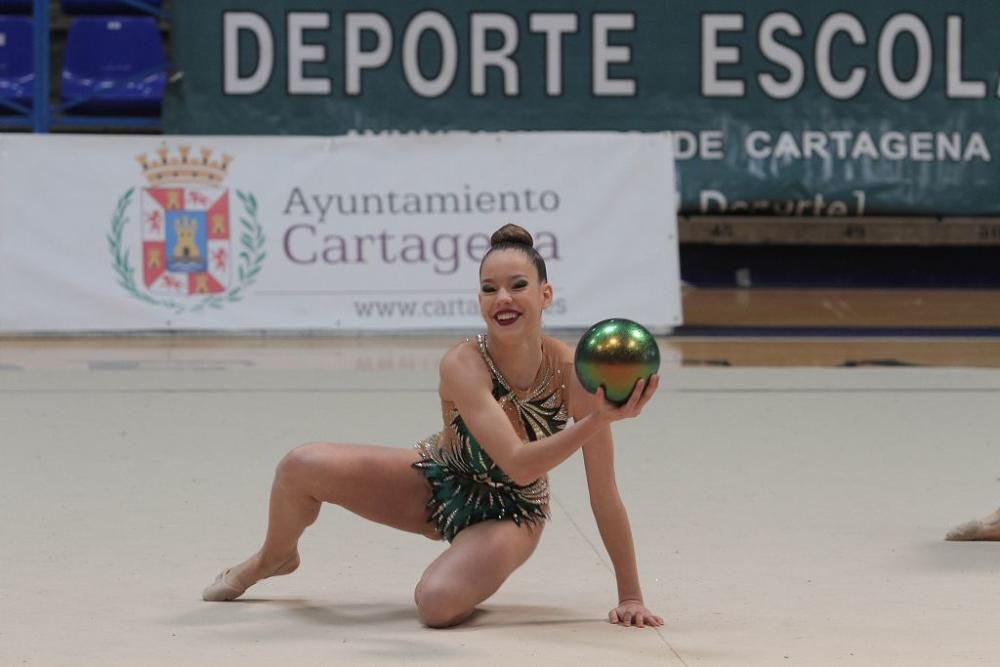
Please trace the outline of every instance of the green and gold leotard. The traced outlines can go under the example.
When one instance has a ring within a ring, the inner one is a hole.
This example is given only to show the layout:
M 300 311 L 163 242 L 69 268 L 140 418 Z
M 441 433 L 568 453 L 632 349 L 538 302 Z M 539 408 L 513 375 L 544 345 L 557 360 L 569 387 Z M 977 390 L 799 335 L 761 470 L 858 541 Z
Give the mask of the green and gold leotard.
M 549 487 L 547 479 L 542 478 L 524 486 L 514 483 L 506 473 L 498 467 L 469 431 L 453 402 L 442 400 L 444 430 L 416 444 L 422 457 L 413 465 L 425 475 L 432 488 L 432 497 L 428 503 L 429 519 L 443 538 L 450 542 L 463 528 L 487 520 L 513 520 L 516 524 L 540 522 L 547 518 Z M 479 335 L 475 340 L 492 377 L 492 394 L 506 414 L 522 442 L 532 442 L 553 434 L 565 427 L 568 417 L 564 396 L 563 372 L 557 353 L 547 339 L 543 339 L 541 365 L 532 386 L 524 392 L 512 389 L 497 368 L 487 348 L 485 336 Z

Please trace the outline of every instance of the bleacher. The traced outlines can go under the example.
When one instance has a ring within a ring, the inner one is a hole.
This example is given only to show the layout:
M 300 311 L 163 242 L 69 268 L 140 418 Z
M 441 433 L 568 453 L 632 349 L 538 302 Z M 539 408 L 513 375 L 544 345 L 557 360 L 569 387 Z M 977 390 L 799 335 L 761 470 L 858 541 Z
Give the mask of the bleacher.
M 5 16 L 0 16 L 0 109 L 9 113 L 28 114 L 32 105 L 35 74 L 32 55 L 33 43 L 33 28 L 31 19 L 20 16 Z M 0 8 L 4 8 L 13 3 L 5 3 Z
M 0 14 L 32 14 L 32 0 L 0 0 Z
M 166 20 L 163 0 L 0 0 L 0 130 L 20 129 L 37 131 L 159 131 L 162 102 L 167 81 Z

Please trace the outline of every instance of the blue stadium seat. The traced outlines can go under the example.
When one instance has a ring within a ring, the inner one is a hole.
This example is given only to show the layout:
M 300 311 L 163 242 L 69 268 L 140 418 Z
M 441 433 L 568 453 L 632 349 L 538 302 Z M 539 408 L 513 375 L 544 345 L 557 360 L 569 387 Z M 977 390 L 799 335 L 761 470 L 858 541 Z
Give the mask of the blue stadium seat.
M 32 21 L 28 18 L 0 16 L 0 99 L 31 107 L 34 81 L 33 54 L 33 36 Z M 13 110 L 0 103 L 0 113 L 9 113 Z
M 70 14 L 119 14 L 146 13 L 145 11 L 128 3 L 114 0 L 60 0 L 60 6 L 63 13 Z M 139 0 L 145 4 L 158 10 L 162 8 L 162 0 Z
M 0 14 L 32 14 L 33 4 L 32 0 L 0 0 Z
M 67 113 L 79 114 L 155 115 L 159 113 L 166 83 L 166 59 L 162 41 L 156 20 L 151 17 L 75 18 L 68 27 L 60 89 L 64 109 Z

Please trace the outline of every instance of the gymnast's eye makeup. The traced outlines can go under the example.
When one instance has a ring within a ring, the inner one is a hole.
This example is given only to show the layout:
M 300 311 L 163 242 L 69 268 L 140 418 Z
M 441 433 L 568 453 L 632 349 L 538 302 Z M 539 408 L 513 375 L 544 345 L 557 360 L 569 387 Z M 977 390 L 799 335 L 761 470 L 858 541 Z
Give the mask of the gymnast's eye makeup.
M 515 289 L 522 289 L 527 287 L 528 283 L 526 279 L 521 278 L 515 281 L 512 286 Z
M 481 284 L 481 292 L 485 294 L 491 294 L 496 292 L 496 288 L 489 284 Z

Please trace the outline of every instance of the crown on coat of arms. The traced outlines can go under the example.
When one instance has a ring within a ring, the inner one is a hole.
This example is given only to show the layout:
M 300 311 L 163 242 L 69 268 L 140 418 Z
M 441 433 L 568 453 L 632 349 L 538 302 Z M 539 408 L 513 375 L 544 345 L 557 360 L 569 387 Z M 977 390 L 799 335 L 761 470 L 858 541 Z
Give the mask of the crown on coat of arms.
M 192 156 L 190 146 L 179 146 L 179 155 L 171 155 L 165 145 L 157 150 L 159 160 L 147 158 L 146 154 L 139 154 L 136 158 L 142 168 L 145 177 L 151 185 L 159 185 L 169 183 L 187 183 L 217 186 L 221 184 L 226 175 L 228 167 L 233 158 L 223 153 L 220 160 L 212 160 L 212 150 L 204 148 L 200 150 L 200 157 Z

